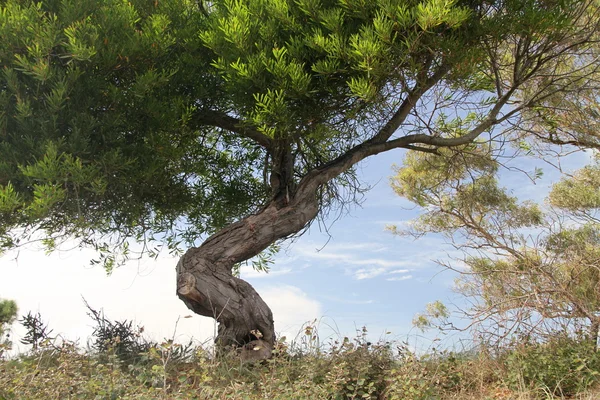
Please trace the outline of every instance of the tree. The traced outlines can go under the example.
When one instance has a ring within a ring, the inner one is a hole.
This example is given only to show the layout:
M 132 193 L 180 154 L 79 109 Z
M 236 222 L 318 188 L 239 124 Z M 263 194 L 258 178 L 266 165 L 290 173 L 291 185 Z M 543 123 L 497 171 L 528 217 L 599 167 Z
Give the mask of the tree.
M 10 349 L 11 343 L 8 339 L 8 334 L 6 339 L 4 338 L 7 328 L 13 323 L 16 318 L 17 312 L 17 307 L 15 302 L 11 300 L 4 300 L 0 299 L 0 355 L 1 357 L 5 349 Z
M 15 320 L 17 312 L 17 307 L 15 302 L 11 300 L 0 300 L 0 335 L 2 335 L 6 326 L 10 325 Z
M 571 90 L 577 77 L 597 67 L 593 60 L 585 61 L 598 23 L 596 4 L 593 0 L 335 0 L 221 0 L 205 2 L 186 0 L 48 0 L 40 2 L 9 0 L 0 2 L 0 62 L 3 70 L 0 80 L 0 234 L 3 248 L 11 248 L 40 237 L 51 251 L 66 237 L 96 249 L 107 271 L 134 254 L 130 243 L 142 242 L 142 253 L 155 255 L 161 243 L 175 253 L 187 248 L 177 266 L 177 294 L 193 312 L 219 320 L 218 343 L 247 343 L 249 332 L 259 330 L 267 343 L 275 340 L 272 312 L 254 289 L 233 274 L 236 265 L 273 248 L 280 241 L 303 232 L 315 218 L 351 201 L 360 186 L 352 167 L 367 157 L 398 148 L 430 153 L 467 144 L 481 137 L 515 138 L 503 126 L 551 97 Z M 591 134 L 582 145 L 596 147 L 599 141 Z M 554 137 L 541 135 L 540 140 L 551 141 Z
M 479 151 L 468 156 L 454 152 L 434 159 L 429 155 L 409 155 L 393 180 L 393 186 L 397 192 L 427 210 L 413 222 L 405 233 L 418 236 L 430 233 L 443 234 L 461 254 L 455 261 L 439 261 L 442 265 L 460 273 L 455 289 L 468 300 L 468 307 L 458 309 L 476 336 L 493 345 L 514 339 L 515 334 L 533 338 L 540 338 L 557 332 L 566 333 L 581 332 L 597 344 L 600 322 L 600 221 L 597 217 L 600 209 L 600 165 L 597 161 L 556 183 L 549 194 L 547 211 L 533 202 L 521 202 L 498 185 L 496 176 L 499 163 L 486 152 Z M 457 329 L 448 319 L 448 310 L 437 301 L 414 321 L 423 328 L 433 323 L 444 329 Z

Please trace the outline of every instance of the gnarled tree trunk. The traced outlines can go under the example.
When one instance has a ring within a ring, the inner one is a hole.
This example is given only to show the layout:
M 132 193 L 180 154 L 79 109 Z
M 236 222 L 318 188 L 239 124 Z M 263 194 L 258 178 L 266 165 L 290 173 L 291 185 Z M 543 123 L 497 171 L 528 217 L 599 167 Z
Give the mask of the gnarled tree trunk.
M 253 257 L 277 240 L 298 232 L 314 219 L 318 213 L 317 184 L 313 182 L 299 188 L 292 197 L 281 201 L 274 200 L 258 213 L 247 217 L 224 228 L 210 237 L 199 247 L 189 249 L 181 258 L 177 265 L 177 295 L 194 313 L 214 318 L 219 322 L 218 335 L 216 339 L 218 345 L 242 345 L 249 342 L 251 330 L 259 330 L 263 335 L 263 339 L 271 344 L 275 342 L 274 324 L 271 310 L 250 284 L 232 275 L 232 267 L 237 263 Z
M 273 194 L 271 202 L 258 213 L 247 217 L 224 228 L 207 239 L 200 247 L 189 249 L 180 260 L 177 266 L 177 294 L 191 310 L 198 314 L 215 318 L 219 323 L 217 344 L 241 346 L 251 340 L 251 330 L 259 330 L 263 335 L 263 339 L 272 345 L 275 340 L 273 317 L 270 309 L 250 284 L 232 275 L 232 266 L 256 255 L 279 239 L 287 237 L 300 231 L 317 216 L 319 209 L 318 188 L 343 173 L 364 158 L 396 148 L 405 148 L 430 152 L 436 152 L 432 147 L 449 147 L 470 143 L 493 124 L 502 106 L 511 96 L 504 95 L 486 118 L 466 135 L 455 138 L 434 137 L 424 134 L 412 134 L 389 140 L 393 133 L 401 126 L 420 97 L 443 77 L 449 69 L 448 65 L 443 65 L 409 91 L 398 109 L 376 135 L 362 143 L 355 146 L 329 162 L 313 169 L 305 175 L 297 185 L 294 179 L 294 160 L 289 139 L 280 139 L 276 142 L 256 131 L 236 125 L 235 119 L 228 117 L 213 118 L 212 123 L 219 122 L 224 129 L 232 129 L 254 140 L 266 149 L 272 158 L 270 184 Z M 418 147 L 414 145 L 425 145 L 430 147 Z

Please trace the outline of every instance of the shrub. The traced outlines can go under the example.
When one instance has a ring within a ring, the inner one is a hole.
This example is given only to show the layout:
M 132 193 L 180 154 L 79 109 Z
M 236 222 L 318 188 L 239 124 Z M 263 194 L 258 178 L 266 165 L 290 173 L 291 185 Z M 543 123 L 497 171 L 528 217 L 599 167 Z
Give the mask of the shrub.
M 84 302 L 89 311 L 88 315 L 95 321 L 96 325 L 92 334 L 93 340 L 90 346 L 100 354 L 114 354 L 121 360 L 127 362 L 132 362 L 140 357 L 140 354 L 149 350 L 151 346 L 142 336 L 143 328 L 139 327 L 134 327 L 132 321 L 125 320 L 121 321 L 114 321 L 107 318 L 102 311 L 98 311 L 94 309 L 84 300 Z
M 430 399 L 435 395 L 436 389 L 431 380 L 425 365 L 415 354 L 408 350 L 407 346 L 404 345 L 399 348 L 399 354 L 400 358 L 396 366 L 389 371 L 387 377 L 387 386 L 381 397 L 386 400 L 426 400 Z
M 595 345 L 589 340 L 561 335 L 553 337 L 545 343 L 526 343 L 518 346 L 506 356 L 507 378 L 510 385 L 517 389 L 527 389 L 539 394 L 548 393 L 558 396 L 571 396 L 585 390 L 598 380 L 600 368 L 600 353 L 596 352 Z
M 54 338 L 49 337 L 53 330 L 48 330 L 48 325 L 44 323 L 39 312 L 36 314 L 29 313 L 22 317 L 19 321 L 26 330 L 26 333 L 20 341 L 22 344 L 31 345 L 34 351 L 36 351 L 44 341 L 50 341 Z

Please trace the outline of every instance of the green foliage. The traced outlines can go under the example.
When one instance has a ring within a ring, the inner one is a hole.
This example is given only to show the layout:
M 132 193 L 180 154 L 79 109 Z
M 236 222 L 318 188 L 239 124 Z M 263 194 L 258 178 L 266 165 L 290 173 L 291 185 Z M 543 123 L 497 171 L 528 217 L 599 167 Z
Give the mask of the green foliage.
M 584 391 L 599 380 L 600 355 L 595 348 L 595 344 L 588 340 L 576 339 L 559 335 L 553 337 L 545 344 L 533 343 L 522 343 L 513 351 L 506 356 L 506 363 L 508 372 L 507 381 L 513 388 L 520 389 L 525 388 L 532 391 L 539 397 L 549 394 L 562 397 L 569 397 Z
M 168 399 L 208 398 L 215 399 L 323 399 L 336 400 L 357 399 L 416 400 L 455 399 L 546 398 L 553 393 L 560 396 L 581 394 L 598 380 L 598 353 L 592 351 L 590 341 L 556 336 L 546 345 L 522 342 L 501 350 L 494 358 L 486 347 L 460 352 L 430 350 L 420 355 L 410 351 L 406 344 L 382 341 L 372 344 L 365 341 L 366 329 L 359 331 L 355 340 L 345 338 L 315 349 L 314 342 L 320 342 L 315 326 L 307 325 L 306 338 L 288 346 L 282 342 L 277 344 L 273 358 L 261 364 L 241 364 L 237 353 L 215 355 L 199 346 L 181 345 L 169 340 L 159 343 L 150 343 L 147 349 L 134 358 L 122 359 L 110 347 L 102 352 L 84 353 L 71 342 L 43 343 L 37 351 L 12 360 L 0 360 L 0 399 L 87 398 Z
M 600 259 L 600 234 L 594 197 L 599 188 L 597 164 L 585 167 L 554 185 L 549 197 L 549 203 L 556 207 L 542 211 L 542 207 L 531 202 L 521 202 L 498 185 L 496 174 L 498 166 L 493 148 L 479 148 L 466 155 L 458 151 L 447 150 L 437 155 L 425 154 L 409 154 L 391 183 L 395 191 L 423 208 L 423 213 L 402 232 L 394 227 L 389 228 L 396 233 L 418 236 L 439 232 L 463 254 L 454 261 L 437 261 L 443 266 L 460 272 L 454 289 L 468 298 L 470 306 L 459 313 L 472 321 L 470 328 L 477 337 L 497 341 L 509 340 L 515 333 L 524 332 L 534 336 L 557 330 L 569 332 L 573 326 L 588 330 L 591 337 L 597 337 L 600 277 L 597 266 Z M 446 330 L 456 329 L 442 305 L 434 303 L 423 313 L 416 316 L 413 323 L 421 329 L 436 327 Z
M 19 321 L 26 330 L 26 333 L 20 341 L 22 344 L 31 345 L 33 350 L 36 351 L 46 341 L 51 341 L 52 339 L 50 336 L 53 330 L 48 330 L 48 325 L 44 323 L 39 312 L 35 315 L 28 311 L 28 314 L 22 317 Z
M 213 66 L 219 71 L 226 83 L 226 88 L 245 115 L 271 137 L 290 134 L 310 120 L 320 123 L 349 108 L 358 111 L 354 101 L 362 100 L 360 107 L 372 107 L 385 85 L 394 85 L 414 74 L 425 59 L 419 53 L 419 49 L 426 47 L 434 51 L 449 50 L 459 45 L 468 28 L 451 32 L 448 28 L 464 26 L 471 14 L 470 10 L 454 1 L 432 1 L 422 5 L 412 1 L 400 3 L 386 1 L 364 2 L 326 2 L 277 0 L 273 1 L 260 0 L 244 2 L 227 1 L 215 3 L 211 11 L 207 29 L 200 34 L 205 46 L 214 52 Z
M 2 328 L 11 324 L 15 320 L 17 313 L 17 306 L 15 302 L 11 300 L 0 300 L 0 334 L 3 333 Z
M 133 326 L 133 322 L 128 320 L 114 321 L 106 317 L 102 311 L 97 311 L 85 302 L 86 306 L 89 309 L 88 316 L 93 319 L 96 325 L 92 334 L 93 340 L 90 347 L 101 355 L 108 354 L 113 356 L 120 360 L 129 362 L 139 357 L 141 353 L 147 351 L 150 347 L 149 343 L 142 337 L 143 328 Z
M 374 345 L 366 341 L 367 331 L 364 326 L 352 343 L 346 336 L 340 343 L 335 343 L 330 351 L 328 372 L 324 378 L 324 384 L 328 392 L 335 393 L 337 398 L 344 399 L 370 399 L 377 398 L 378 393 L 382 392 L 386 386 L 385 379 L 385 374 L 392 364 L 392 351 L 388 343 L 378 343 Z
M 3 355 L 4 351 L 11 348 L 11 343 L 8 339 L 4 337 L 6 333 L 7 328 L 13 323 L 16 318 L 18 309 L 16 303 L 11 300 L 6 300 L 0 299 L 0 357 Z
M 173 251 L 182 241 L 193 243 L 203 232 L 209 232 L 248 212 L 252 203 L 264 197 L 264 190 L 248 168 L 256 158 L 254 150 L 240 145 L 239 139 L 214 130 L 204 131 L 188 126 L 190 115 L 200 104 L 197 92 L 192 96 L 183 87 L 198 86 L 200 91 L 215 90 L 205 72 L 210 60 L 203 56 L 196 33 L 203 28 L 203 18 L 195 3 L 184 0 L 161 2 L 49 1 L 44 3 L 9 1 L 0 5 L 0 64 L 2 71 L 0 82 L 0 159 L 0 235 L 4 249 L 19 245 L 33 231 L 42 230 L 49 239 L 74 237 L 82 244 L 96 246 L 107 266 L 116 259 L 107 253 L 115 247 L 125 253 L 126 240 L 149 241 L 154 233 L 170 239 L 165 244 Z M 190 231 L 174 229 L 181 217 L 193 227 Z M 17 227 L 26 228 L 18 234 L 10 233 Z
M 438 324 L 440 320 L 447 320 L 450 316 L 448 308 L 440 301 L 436 301 L 426 305 L 425 312 L 415 315 L 412 322 L 413 326 L 414 326 L 424 331 L 431 327 L 435 324 Z
M 432 398 L 439 391 L 432 384 L 432 382 L 428 375 L 426 367 L 415 354 L 403 348 L 400 353 L 400 357 L 399 364 L 389 371 L 389 374 L 387 379 L 388 383 L 385 393 L 385 398 L 392 400 L 424 400 Z
M 345 154 L 354 146 L 372 139 L 392 116 L 408 92 L 437 83 L 447 105 L 454 107 L 472 95 L 482 101 L 468 102 L 465 116 L 436 114 L 436 137 L 459 138 L 479 125 L 500 98 L 497 91 L 514 84 L 513 91 L 525 91 L 524 79 L 535 80 L 548 59 L 542 48 L 555 53 L 568 35 L 575 37 L 582 27 L 580 7 L 593 7 L 574 0 L 553 1 L 551 7 L 540 1 L 385 0 L 369 1 L 260 0 L 199 2 L 188 0 L 97 0 L 47 0 L 43 2 L 8 0 L 0 4 L 0 184 L 0 250 L 20 246 L 37 232 L 52 251 L 65 238 L 75 239 L 78 244 L 95 248 L 108 271 L 131 255 L 131 242 L 144 242 L 143 252 L 155 257 L 162 247 L 175 253 L 236 220 L 261 209 L 281 188 L 269 182 L 269 176 L 285 175 L 289 189 L 310 172 Z M 335 203 L 337 192 L 329 189 L 319 192 L 324 207 Z M 513 45 L 523 40 L 531 45 L 515 56 Z M 357 191 L 343 176 L 332 182 Z M 280 165 L 280 154 L 287 154 L 292 165 Z
M 600 209 L 600 164 L 597 162 L 579 170 L 572 176 L 563 178 L 561 181 L 553 185 L 549 198 L 550 203 L 558 207 L 572 212 L 591 211 Z
M 527 202 L 519 203 L 517 198 L 509 195 L 505 189 L 499 187 L 496 177 L 498 166 L 490 150 L 470 146 L 466 149 L 449 149 L 442 151 L 440 155 L 417 153 L 408 153 L 402 167 L 397 169 L 397 173 L 392 179 L 392 186 L 396 193 L 428 210 L 411 224 L 412 233 L 418 235 L 430 232 L 442 233 L 450 237 L 461 229 L 476 236 L 478 230 L 485 230 L 502 238 L 502 230 L 541 226 L 544 217 L 539 207 L 535 204 Z M 506 239 L 517 243 L 521 238 L 511 237 Z M 468 224 L 469 218 L 477 223 Z

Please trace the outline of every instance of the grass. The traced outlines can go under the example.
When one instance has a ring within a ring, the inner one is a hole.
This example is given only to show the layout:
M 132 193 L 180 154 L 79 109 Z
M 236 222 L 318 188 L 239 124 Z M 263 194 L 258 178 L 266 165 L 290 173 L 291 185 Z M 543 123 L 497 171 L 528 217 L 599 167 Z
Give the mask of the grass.
M 311 327 L 296 345 L 278 344 L 272 359 L 258 363 L 242 363 L 236 351 L 216 356 L 201 346 L 185 346 L 168 341 L 161 343 L 141 342 L 139 335 L 125 347 L 117 335 L 98 349 L 83 350 L 68 341 L 59 344 L 48 341 L 41 342 L 36 350 L 12 359 L 0 359 L 0 399 L 300 399 L 463 400 L 529 400 L 563 398 L 586 400 L 599 399 L 598 376 L 600 369 L 600 357 L 588 341 L 558 336 L 543 344 L 523 343 L 498 351 L 492 356 L 489 349 L 479 348 L 470 351 L 456 352 L 432 350 L 418 356 L 402 343 L 382 342 L 371 344 L 366 341 L 366 330 L 353 339 L 343 338 L 326 346 L 321 346 L 315 328 Z

